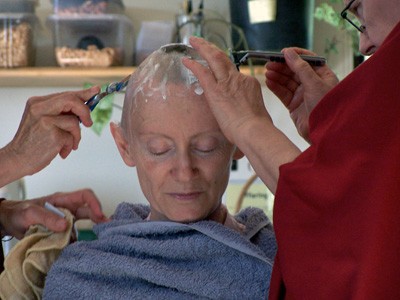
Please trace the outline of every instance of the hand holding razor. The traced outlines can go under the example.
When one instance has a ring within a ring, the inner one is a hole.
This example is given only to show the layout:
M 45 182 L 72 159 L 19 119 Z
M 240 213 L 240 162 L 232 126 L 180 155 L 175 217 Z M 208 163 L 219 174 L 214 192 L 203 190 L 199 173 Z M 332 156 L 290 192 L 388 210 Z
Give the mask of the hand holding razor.
M 284 54 L 279 52 L 247 50 L 243 51 L 230 51 L 231 60 L 234 62 L 238 69 L 240 65 L 244 63 L 249 59 L 253 58 L 258 60 L 262 60 L 282 63 L 286 63 L 285 62 Z M 322 66 L 326 64 L 326 58 L 318 56 L 304 55 L 300 55 L 301 58 L 306 61 L 313 66 Z

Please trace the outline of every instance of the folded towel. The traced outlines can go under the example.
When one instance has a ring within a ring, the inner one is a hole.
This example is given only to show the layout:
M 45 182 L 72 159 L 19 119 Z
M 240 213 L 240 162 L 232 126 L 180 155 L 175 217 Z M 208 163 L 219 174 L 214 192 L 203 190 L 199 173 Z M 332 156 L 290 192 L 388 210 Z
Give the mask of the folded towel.
M 31 226 L 24 238 L 15 245 L 5 259 L 4 266 L 5 270 L 0 274 L 0 299 L 41 299 L 45 278 L 50 267 L 57 258 L 62 250 L 70 241 L 73 223 L 73 216 L 68 210 L 60 209 L 65 213 L 68 224 L 67 231 L 60 233 L 54 233 L 46 229 L 44 226 L 38 225 Z
M 119 206 L 112 222 L 96 225 L 94 229 L 98 236 L 98 240 L 89 242 L 77 242 L 65 248 L 59 258 L 52 267 L 47 277 L 43 297 L 50 299 L 202 299 L 267 299 L 273 258 L 276 246 L 271 223 L 262 211 L 255 209 L 246 210 L 237 220 L 246 226 L 245 234 L 241 234 L 213 221 L 202 221 L 191 224 L 145 221 L 150 209 L 146 206 L 123 204 Z

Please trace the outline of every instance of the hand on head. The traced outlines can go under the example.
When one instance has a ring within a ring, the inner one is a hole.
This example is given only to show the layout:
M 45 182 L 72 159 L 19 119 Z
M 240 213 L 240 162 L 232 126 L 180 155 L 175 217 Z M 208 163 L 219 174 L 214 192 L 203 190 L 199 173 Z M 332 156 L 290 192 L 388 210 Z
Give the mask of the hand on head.
M 271 62 L 267 63 L 265 73 L 267 86 L 282 102 L 288 109 L 299 133 L 304 138 L 308 141 L 309 129 L 309 116 L 311 112 L 325 94 L 333 88 L 338 82 L 336 75 L 330 70 L 328 66 L 312 67 L 306 62 L 300 58 L 299 54 L 312 55 L 316 55 L 312 52 L 304 49 L 296 48 L 287 48 L 283 50 L 285 56 L 286 64 Z
M 194 49 L 208 62 L 209 68 L 188 59 L 183 60 L 184 65 L 190 69 L 199 80 L 202 87 L 206 87 L 204 90 L 209 105 L 222 130 L 230 141 L 237 144 L 235 138 L 240 130 L 244 129 L 248 129 L 253 122 L 262 119 L 262 122 L 272 122 L 265 108 L 262 95 L 260 84 L 256 78 L 252 77 L 246 76 L 237 71 L 236 66 L 231 62 L 226 54 L 215 46 L 203 39 L 191 37 L 190 42 Z
M 92 125 L 89 108 L 83 103 L 100 90 L 97 86 L 83 91 L 59 93 L 41 97 L 33 97 L 28 100 L 19 128 L 14 138 L 6 147 L 2 149 L 2 165 L 10 165 L 12 169 L 9 176 L 8 182 L 0 182 L 2 186 L 26 175 L 30 175 L 39 171 L 45 167 L 59 154 L 62 158 L 66 158 L 72 151 L 77 149 L 81 138 L 79 120 L 81 120 L 83 125 L 88 126 Z
M 279 173 L 279 167 L 283 164 L 291 161 L 299 155 L 299 150 L 280 130 L 275 127 L 265 106 L 260 83 L 256 78 L 238 72 L 235 65 L 231 62 L 226 54 L 215 46 L 203 39 L 192 37 L 190 40 L 191 44 L 208 63 L 209 68 L 188 59 L 183 60 L 184 65 L 191 70 L 199 80 L 205 94 L 207 102 L 217 121 L 222 131 L 231 142 L 239 147 L 249 160 L 256 172 L 271 191 L 275 191 Z
M 67 228 L 66 220 L 52 212 L 44 208 L 44 204 L 48 202 L 57 207 L 69 209 L 76 219 L 90 219 L 96 223 L 108 221 L 102 212 L 100 202 L 92 191 L 88 189 L 84 189 L 69 193 L 58 193 L 48 196 L 31 200 L 21 201 L 12 201 L 6 200 L 0 203 L 0 222 L 2 230 L 1 234 L 14 236 L 20 239 L 31 225 L 40 224 L 55 232 L 61 232 Z

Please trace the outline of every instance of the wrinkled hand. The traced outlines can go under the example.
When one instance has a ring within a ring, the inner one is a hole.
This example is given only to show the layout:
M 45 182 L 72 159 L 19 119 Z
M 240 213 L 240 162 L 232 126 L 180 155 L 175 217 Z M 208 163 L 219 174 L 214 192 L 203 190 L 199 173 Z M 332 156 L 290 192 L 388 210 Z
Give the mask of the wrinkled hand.
M 55 232 L 63 232 L 67 227 L 67 223 L 65 219 L 44 208 L 45 202 L 50 202 L 53 206 L 69 209 L 76 219 L 91 219 L 93 222 L 98 223 L 109 221 L 103 214 L 99 200 L 92 191 L 88 189 L 84 189 L 69 193 L 58 193 L 48 196 L 31 200 L 17 201 L 6 200 L 0 203 L 0 222 L 2 230 L 1 234 L 14 236 L 20 240 L 31 225 L 40 224 Z
M 306 62 L 299 57 L 299 54 L 311 55 L 315 55 L 313 52 L 299 48 L 287 48 L 282 50 L 285 56 L 286 64 L 270 62 L 266 64 L 266 69 L 265 73 L 267 86 L 282 102 L 288 109 L 292 119 L 299 133 L 304 139 L 309 140 L 309 117 L 311 112 L 318 103 L 323 97 L 327 93 L 338 83 L 338 79 L 331 69 L 327 66 L 316 67 L 312 67 Z
M 100 90 L 96 87 L 83 91 L 70 92 L 66 92 L 40 97 L 33 97 L 28 100 L 25 109 L 19 128 L 14 138 L 3 150 L 3 154 L 7 156 L 4 160 L 13 162 L 15 173 L 19 172 L 19 176 L 13 179 L 17 179 L 27 175 L 31 175 L 41 170 L 45 167 L 59 154 L 62 158 L 66 158 L 72 151 L 77 149 L 81 138 L 79 120 L 87 127 L 92 125 L 89 108 L 83 103 Z
M 251 124 L 251 122 L 262 119 L 262 122 L 272 122 L 265 108 L 260 84 L 256 78 L 244 75 L 237 71 L 236 67 L 229 59 L 225 53 L 212 44 L 200 38 L 191 37 L 190 42 L 193 48 L 207 61 L 209 68 L 189 59 L 183 59 L 184 65 L 191 70 L 198 79 L 205 93 L 206 98 L 211 109 L 221 129 L 225 135 L 232 143 L 236 143 L 235 138 L 238 132 Z

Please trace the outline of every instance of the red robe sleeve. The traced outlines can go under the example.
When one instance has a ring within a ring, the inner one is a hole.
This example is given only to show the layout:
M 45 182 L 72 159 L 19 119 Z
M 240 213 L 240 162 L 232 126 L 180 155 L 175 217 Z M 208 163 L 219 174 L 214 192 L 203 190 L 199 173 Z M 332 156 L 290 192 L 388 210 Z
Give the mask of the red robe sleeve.
M 281 166 L 274 208 L 274 225 L 278 246 L 270 290 L 270 299 L 400 299 L 400 22 L 393 30 L 375 54 L 355 70 L 321 100 L 310 116 L 310 132 L 311 146 L 300 155 L 294 162 Z

